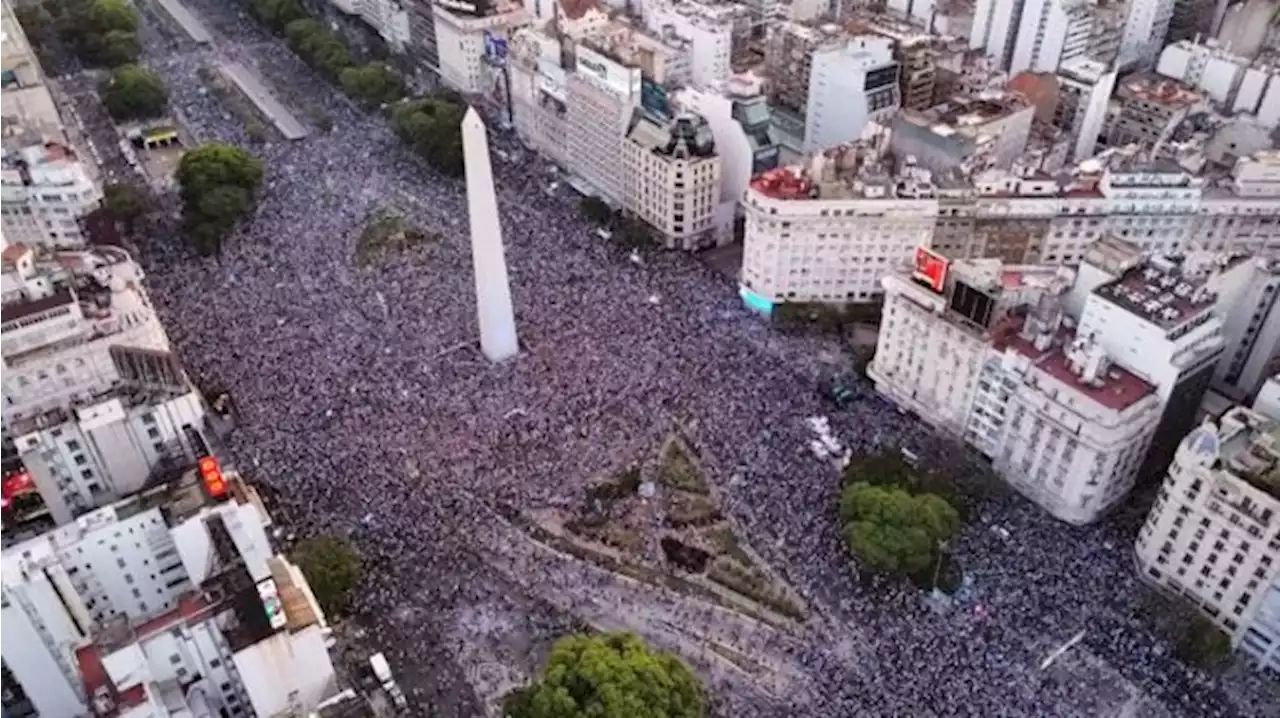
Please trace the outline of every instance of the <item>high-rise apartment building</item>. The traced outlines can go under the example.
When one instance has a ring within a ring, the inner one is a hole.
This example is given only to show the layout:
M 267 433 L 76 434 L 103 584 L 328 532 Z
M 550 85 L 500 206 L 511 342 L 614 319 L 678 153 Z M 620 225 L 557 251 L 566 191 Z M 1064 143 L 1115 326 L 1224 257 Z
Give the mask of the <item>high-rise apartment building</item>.
M 847 38 L 841 43 L 828 44 L 813 50 L 804 119 L 803 152 L 810 153 L 858 139 L 869 122 L 885 122 L 899 107 L 898 65 L 893 56 L 893 40 L 877 35 L 859 35 Z
M 642 85 L 640 69 L 627 67 L 581 43 L 574 47 L 575 59 L 574 70 L 566 75 L 566 168 L 584 184 L 583 188 L 617 206 L 624 206 L 626 200 L 623 176 L 622 145 L 634 110 L 639 104 Z
M 847 27 L 855 34 L 871 33 L 892 39 L 894 58 L 898 65 L 900 104 L 904 109 L 924 110 L 933 105 L 937 74 L 934 45 L 936 38 L 919 27 L 897 18 L 881 13 L 862 12 L 853 17 Z
M 35 247 L 74 248 L 82 246 L 86 240 L 78 221 L 100 205 L 102 195 L 90 172 L 90 167 L 83 162 L 72 148 L 60 142 L 38 140 L 34 143 L 2 150 L 0 185 L 0 212 L 6 245 L 23 244 Z
M 300 571 L 274 549 L 266 531 L 271 521 L 256 493 L 232 472 L 224 473 L 213 457 L 203 457 L 198 468 L 123 501 L 85 515 L 58 530 L 4 549 L 3 560 L 4 665 L 8 676 L 39 715 L 78 716 L 147 715 L 161 717 L 307 714 L 339 689 L 327 648 L 325 619 Z
M 1128 10 L 1120 43 L 1117 63 L 1120 68 L 1149 68 L 1154 65 L 1165 43 L 1174 11 L 1175 0 L 1131 0 L 1127 4 Z
M 1118 83 L 1114 100 L 1119 109 L 1106 131 L 1107 143 L 1112 148 L 1134 143 L 1150 147 L 1168 141 L 1179 124 L 1192 113 L 1207 106 L 1205 97 L 1189 85 L 1151 73 L 1137 73 L 1126 77 Z
M 510 2 L 494 3 L 488 14 L 483 15 L 451 10 L 443 3 L 434 5 L 432 10 L 440 79 L 448 86 L 464 94 L 478 94 L 486 90 L 485 63 L 486 37 L 506 38 L 517 29 L 531 22 L 531 18 L 521 4 Z
M 1212 40 L 1202 41 L 1185 40 L 1165 46 L 1155 70 L 1161 75 L 1181 82 L 1202 92 L 1224 114 L 1251 114 L 1262 127 L 1273 128 L 1280 124 L 1280 66 L 1266 61 L 1251 60 L 1231 52 Z
M 1136 541 L 1137 562 L 1143 579 L 1187 600 L 1230 635 L 1235 647 L 1272 672 L 1280 671 L 1280 516 L 1280 416 L 1237 405 L 1217 420 L 1193 429 L 1179 445 L 1158 496 Z
M 411 35 L 411 20 L 409 10 L 398 0 L 330 0 L 333 6 L 343 13 L 359 18 L 379 35 L 389 48 L 395 52 L 404 52 L 409 46 Z
M 890 145 L 895 154 L 901 157 L 910 156 L 922 167 L 937 173 L 956 171 L 969 174 L 989 169 L 1009 169 L 1026 151 L 1034 120 L 1035 108 L 1021 97 L 1012 93 L 985 93 L 977 97 L 959 96 L 923 111 L 905 111 L 893 117 Z
M 696 87 L 721 88 L 732 76 L 731 64 L 735 27 L 738 17 L 734 8 L 728 5 L 708 5 L 692 2 L 669 2 L 657 0 L 644 5 L 644 21 L 650 31 L 660 36 L 672 35 L 688 42 L 692 84 Z

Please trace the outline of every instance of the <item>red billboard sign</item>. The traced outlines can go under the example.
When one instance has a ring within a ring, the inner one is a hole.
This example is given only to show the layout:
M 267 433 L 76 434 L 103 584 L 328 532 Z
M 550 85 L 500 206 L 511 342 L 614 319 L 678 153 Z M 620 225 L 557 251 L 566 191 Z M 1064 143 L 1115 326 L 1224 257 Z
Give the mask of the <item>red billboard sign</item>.
M 941 255 L 936 253 L 925 247 L 917 247 L 915 255 L 915 266 L 912 278 L 924 284 L 937 293 L 941 293 L 945 286 L 945 282 L 949 268 L 950 261 Z
M 227 492 L 227 485 L 217 460 L 209 455 L 199 459 L 198 466 L 200 477 L 209 496 L 213 498 L 223 498 Z

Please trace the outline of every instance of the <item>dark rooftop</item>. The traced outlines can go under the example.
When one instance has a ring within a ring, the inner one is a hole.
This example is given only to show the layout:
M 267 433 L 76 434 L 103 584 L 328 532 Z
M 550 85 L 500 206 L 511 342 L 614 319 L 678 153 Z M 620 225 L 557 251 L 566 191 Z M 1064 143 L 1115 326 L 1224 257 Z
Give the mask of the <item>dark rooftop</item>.
M 1177 326 L 1211 310 L 1217 295 L 1205 288 L 1205 278 L 1185 275 L 1178 260 L 1153 260 L 1128 271 L 1118 278 L 1095 289 L 1096 294 L 1127 311 L 1166 330 Z
M 1083 383 L 1081 378 L 1072 368 L 1064 352 L 1064 346 L 1071 340 L 1068 332 L 1060 332 L 1048 348 L 1039 349 L 1018 334 L 1022 318 L 1013 318 L 1007 325 L 997 330 L 996 347 L 1001 348 L 1011 348 L 1030 359 L 1033 365 L 1059 381 L 1071 386 L 1082 395 L 1113 411 L 1123 411 L 1147 396 L 1155 394 L 1155 387 L 1122 367 L 1112 364 L 1104 372 L 1100 382 L 1095 385 Z
M 7 303 L 0 309 L 0 321 L 7 323 L 42 313 L 64 305 L 72 304 L 75 300 L 75 296 L 69 287 L 63 286 L 55 291 L 52 295 L 40 299 Z

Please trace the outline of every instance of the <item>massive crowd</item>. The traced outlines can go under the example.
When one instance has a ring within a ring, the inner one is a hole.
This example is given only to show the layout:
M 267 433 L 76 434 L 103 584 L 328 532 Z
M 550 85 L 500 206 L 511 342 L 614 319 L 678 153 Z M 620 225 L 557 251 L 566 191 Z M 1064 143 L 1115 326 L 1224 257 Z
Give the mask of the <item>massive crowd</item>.
M 955 552 L 971 582 L 962 599 L 941 610 L 921 593 L 860 580 L 841 546 L 835 526 L 836 471 L 810 454 L 806 417 L 829 414 L 834 432 L 859 452 L 900 445 L 956 473 L 958 449 L 864 390 L 853 409 L 838 411 L 821 397 L 812 340 L 779 337 L 742 307 L 732 287 L 690 258 L 653 253 L 642 263 L 629 261 L 593 234 L 572 200 L 545 193 L 552 176 L 546 163 L 508 137 L 493 138 L 506 157 L 495 167 L 522 355 L 505 365 L 489 365 L 477 349 L 463 186 L 429 171 L 399 144 L 382 118 L 358 112 L 275 41 L 217 0 L 190 3 L 226 41 L 213 50 L 257 67 L 288 106 L 326 113 L 336 127 L 297 143 L 271 142 L 253 149 L 266 160 L 267 176 L 257 213 L 217 259 L 196 260 L 180 250 L 181 237 L 152 237 L 148 254 L 152 295 L 183 358 L 200 381 L 230 388 L 241 419 L 228 450 L 250 477 L 272 486 L 303 531 L 350 532 L 373 565 L 358 604 L 402 661 L 429 664 L 436 684 L 411 697 L 443 715 L 475 715 L 450 636 L 450 614 L 489 595 L 525 590 L 486 562 L 475 541 L 498 506 L 535 507 L 571 502 L 586 480 L 636 460 L 676 427 L 688 436 L 747 537 L 817 609 L 791 655 L 808 675 L 803 697 L 725 697 L 734 716 L 1116 716 L 1127 699 L 1133 715 L 1207 716 L 1274 715 L 1275 697 L 1246 675 L 1213 680 L 1177 662 L 1132 613 L 1139 586 L 1131 566 L 1132 529 L 1115 522 L 1087 529 L 1064 527 L 1022 501 L 999 495 L 973 499 Z M 165 50 L 150 60 L 167 78 L 178 113 L 200 139 L 247 143 L 243 127 L 207 90 L 200 72 L 209 55 Z M 356 238 L 370 214 L 391 208 L 440 238 L 367 270 L 352 262 Z M 1086 637 L 1046 670 L 1040 661 L 1082 629 Z M 412 627 L 388 619 L 406 602 L 421 608 Z M 545 565 L 523 580 L 525 587 L 558 583 Z

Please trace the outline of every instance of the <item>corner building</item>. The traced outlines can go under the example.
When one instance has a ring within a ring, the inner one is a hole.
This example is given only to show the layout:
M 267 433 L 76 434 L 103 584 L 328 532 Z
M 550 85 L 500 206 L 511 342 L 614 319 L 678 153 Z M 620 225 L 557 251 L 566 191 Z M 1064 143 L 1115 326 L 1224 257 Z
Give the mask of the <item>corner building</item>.
M 1253 409 L 1237 405 L 1215 423 L 1209 422 L 1193 430 L 1179 445 L 1158 496 L 1136 541 L 1136 563 L 1141 576 L 1147 581 L 1187 601 L 1231 636 L 1232 644 L 1272 675 L 1280 674 L 1280 420 L 1280 415 L 1262 413 L 1257 403 Z

